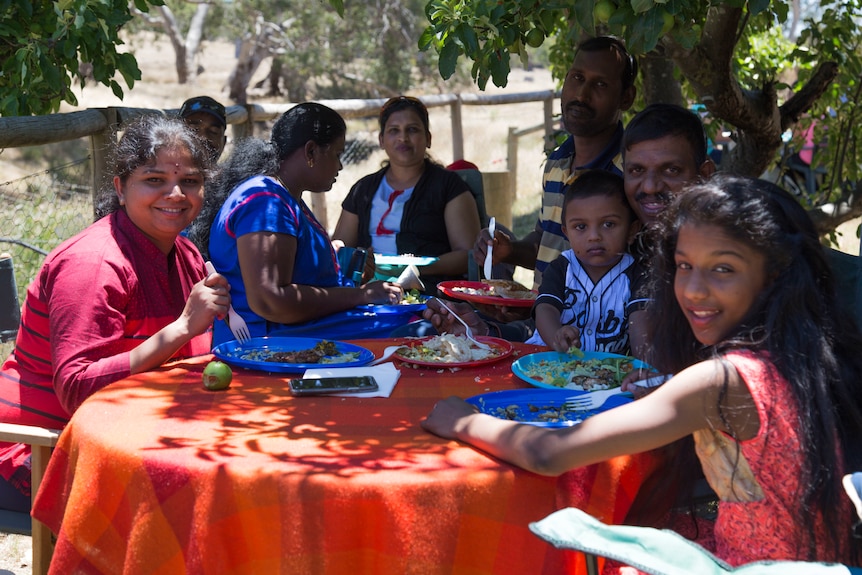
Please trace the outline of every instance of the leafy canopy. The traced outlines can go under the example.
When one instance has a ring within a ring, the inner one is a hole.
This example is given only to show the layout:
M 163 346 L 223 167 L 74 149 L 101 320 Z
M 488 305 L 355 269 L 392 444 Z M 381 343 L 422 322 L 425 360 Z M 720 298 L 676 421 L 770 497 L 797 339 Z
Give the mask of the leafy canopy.
M 774 152 L 785 152 L 773 133 L 796 127 L 789 151 L 798 151 L 805 141 L 799 137 L 813 123 L 814 165 L 827 176 L 818 188 L 818 197 L 806 199 L 813 205 L 858 198 L 862 180 L 862 146 L 858 145 L 862 110 L 862 0 L 826 0 L 816 1 L 768 0 L 429 0 L 425 8 L 429 23 L 418 41 L 419 48 L 439 53 L 438 71 L 444 79 L 452 76 L 462 55 L 471 66 L 472 79 L 483 90 L 489 80 L 502 88 L 507 82 L 512 58 L 526 63 L 529 49 L 552 39 L 548 52 L 552 73 L 561 81 L 573 59 L 574 48 L 583 37 L 609 33 L 623 38 L 631 53 L 641 58 L 642 64 L 669 58 L 675 66 L 671 76 L 641 74 L 639 94 L 676 98 L 672 91 L 656 91 L 657 82 L 678 83 L 680 99 L 708 110 L 707 129 L 735 128 L 734 139 L 757 156 L 739 165 L 753 173 L 770 162 Z M 853 202 L 852 212 L 862 211 L 862 201 Z M 834 78 L 827 79 L 830 70 L 838 70 Z M 746 160 L 741 153 L 729 160 Z M 791 13 L 794 6 L 802 13 Z
M 0 116 L 36 115 L 57 112 L 62 101 L 77 106 L 77 100 L 71 89 L 73 80 L 77 78 L 83 87 L 84 77 L 78 74 L 79 63 L 90 63 L 94 80 L 110 87 L 122 99 L 123 89 L 113 78 L 118 71 L 130 89 L 141 76 L 137 63 L 131 54 L 118 52 L 116 47 L 124 43 L 119 37 L 120 29 L 132 18 L 127 0 L 57 0 L 53 2 L 25 0 L 0 0 Z M 134 5 L 142 11 L 148 11 L 148 4 L 161 5 L 164 0 L 135 0 Z

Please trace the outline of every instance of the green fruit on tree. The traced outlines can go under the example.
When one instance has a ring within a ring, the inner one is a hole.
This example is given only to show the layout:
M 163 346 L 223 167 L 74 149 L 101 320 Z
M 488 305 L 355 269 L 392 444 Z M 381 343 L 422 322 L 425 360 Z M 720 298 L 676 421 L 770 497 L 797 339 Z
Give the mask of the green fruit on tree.
M 593 10 L 594 16 L 597 21 L 603 23 L 607 23 L 616 10 L 616 6 L 611 0 L 602 0 L 596 4 Z
M 673 28 L 675 21 L 673 15 L 667 12 L 662 12 L 663 25 L 661 31 L 661 36 L 666 35 Z
M 528 45 L 534 48 L 540 47 L 543 43 L 545 39 L 545 35 L 541 30 L 537 28 L 533 28 L 527 33 L 526 37 L 526 41 Z
M 203 373 L 203 384 L 206 389 L 214 391 L 221 390 L 228 388 L 232 379 L 232 371 L 228 365 L 220 361 L 211 361 L 206 366 Z

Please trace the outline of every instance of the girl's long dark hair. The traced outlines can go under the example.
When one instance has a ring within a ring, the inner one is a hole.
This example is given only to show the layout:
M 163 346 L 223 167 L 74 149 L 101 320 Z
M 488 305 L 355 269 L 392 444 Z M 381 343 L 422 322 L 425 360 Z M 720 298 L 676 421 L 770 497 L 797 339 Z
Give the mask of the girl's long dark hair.
M 189 228 L 189 237 L 196 245 L 205 259 L 209 259 L 208 248 L 211 226 L 225 200 L 238 185 L 252 177 L 260 175 L 275 175 L 284 159 L 311 141 L 321 146 L 327 146 L 346 133 L 346 122 L 336 111 L 324 105 L 312 102 L 298 104 L 283 114 L 272 127 L 271 140 L 267 141 L 255 138 L 246 138 L 237 142 L 227 160 L 222 164 L 212 185 L 207 187 L 203 207 L 200 214 Z
M 780 374 L 788 381 L 799 411 L 798 429 L 803 456 L 801 485 L 802 493 L 786 495 L 799 504 L 803 524 L 813 530 L 818 515 L 823 518 L 835 547 L 830 551 L 837 556 L 850 534 L 840 522 L 841 472 L 861 469 L 862 458 L 859 447 L 862 434 L 862 338 L 854 321 L 837 307 L 834 278 L 811 220 L 798 202 L 785 191 L 766 181 L 735 176 L 716 176 L 707 182 L 687 188 L 664 213 L 655 231 L 656 251 L 651 261 L 654 304 L 648 309 L 651 349 L 647 360 L 663 372 L 674 373 L 701 360 L 741 348 L 767 352 Z M 679 229 L 683 224 L 712 225 L 765 256 L 768 284 L 741 324 L 718 345 L 704 348 L 695 338 L 675 298 L 673 286 L 676 266 L 674 256 Z M 808 558 L 814 558 L 814 535 Z

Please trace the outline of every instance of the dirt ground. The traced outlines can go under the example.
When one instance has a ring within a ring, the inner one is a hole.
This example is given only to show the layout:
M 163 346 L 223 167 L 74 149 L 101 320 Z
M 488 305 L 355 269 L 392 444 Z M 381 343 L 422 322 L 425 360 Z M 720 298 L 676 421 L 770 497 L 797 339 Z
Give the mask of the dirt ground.
M 0 533 L 0 575 L 31 575 L 32 571 L 32 551 L 31 538 L 27 536 Z

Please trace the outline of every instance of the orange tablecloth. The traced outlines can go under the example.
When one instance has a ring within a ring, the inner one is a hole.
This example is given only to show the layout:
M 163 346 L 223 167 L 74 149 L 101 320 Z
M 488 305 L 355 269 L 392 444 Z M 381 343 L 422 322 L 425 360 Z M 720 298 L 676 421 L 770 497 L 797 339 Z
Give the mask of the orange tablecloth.
M 209 356 L 180 362 L 118 382 L 95 394 L 80 407 L 62 434 L 34 504 L 33 514 L 58 535 L 50 573 L 238 573 L 317 573 L 384 574 L 417 573 L 511 574 L 578 572 L 580 558 L 549 546 L 529 532 L 527 525 L 561 507 L 574 504 L 606 522 L 621 522 L 650 462 L 649 456 L 623 457 L 554 478 L 538 476 L 493 459 L 472 448 L 425 433 L 418 424 L 438 399 L 454 394 L 464 397 L 490 391 L 527 386 L 511 374 L 509 361 L 459 371 L 405 368 L 391 398 L 291 397 L 283 377 L 235 368 L 231 389 L 219 393 L 203 390 L 200 376 Z M 355 341 L 379 355 L 391 339 Z M 517 343 L 519 354 L 539 349 Z

